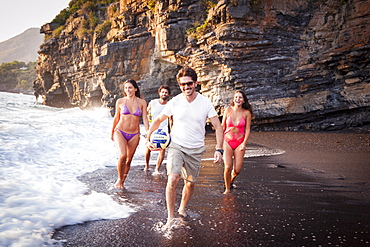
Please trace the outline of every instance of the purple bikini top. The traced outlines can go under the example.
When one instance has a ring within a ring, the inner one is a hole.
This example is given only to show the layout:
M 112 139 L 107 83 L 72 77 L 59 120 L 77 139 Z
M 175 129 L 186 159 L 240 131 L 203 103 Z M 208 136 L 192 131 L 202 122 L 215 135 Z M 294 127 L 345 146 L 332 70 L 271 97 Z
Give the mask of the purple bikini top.
M 140 117 L 142 114 L 142 112 L 138 103 L 137 98 L 136 101 L 138 106 L 137 110 L 133 113 L 131 113 L 126 104 L 126 101 L 122 109 L 121 114 L 127 115 L 129 114 Z

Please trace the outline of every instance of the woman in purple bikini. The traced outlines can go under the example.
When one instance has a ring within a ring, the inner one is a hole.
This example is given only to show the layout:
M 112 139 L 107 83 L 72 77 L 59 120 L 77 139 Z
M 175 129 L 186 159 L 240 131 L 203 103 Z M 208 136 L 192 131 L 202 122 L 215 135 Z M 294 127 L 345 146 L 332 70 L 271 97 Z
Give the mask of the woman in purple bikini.
M 148 132 L 149 126 L 147 115 L 147 108 L 146 101 L 140 98 L 140 90 L 135 80 L 130 79 L 124 82 L 123 89 L 124 93 L 124 97 L 117 100 L 116 105 L 116 109 L 111 132 L 111 139 L 116 143 L 119 153 L 118 166 L 117 164 L 118 178 L 114 186 L 118 189 L 124 189 L 124 182 L 128 174 L 133 156 L 139 143 L 140 137 L 140 118 L 141 116 L 146 130 Z
M 230 193 L 230 190 L 233 185 L 235 179 L 239 174 L 242 168 L 246 146 L 250 133 L 250 129 L 252 117 L 252 108 L 245 93 L 240 90 L 235 90 L 233 99 L 230 104 L 232 106 L 225 109 L 222 123 L 224 134 L 224 142 L 223 146 L 224 152 L 224 171 L 225 189 L 224 194 Z M 233 162 L 233 157 L 234 159 L 234 165 Z

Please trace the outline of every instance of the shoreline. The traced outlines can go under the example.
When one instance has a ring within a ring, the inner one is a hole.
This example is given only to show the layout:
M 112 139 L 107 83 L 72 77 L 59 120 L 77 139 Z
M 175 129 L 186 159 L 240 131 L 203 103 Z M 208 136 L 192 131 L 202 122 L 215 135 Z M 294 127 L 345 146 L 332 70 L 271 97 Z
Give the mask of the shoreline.
M 252 132 L 248 147 L 252 148 L 258 146 L 285 150 L 281 155 L 249 158 L 244 160 L 243 170 L 235 183 L 237 187 L 231 194 L 223 195 L 223 165 L 215 164 L 211 161 L 203 161 L 200 175 L 192 198 L 189 203 L 187 214 L 191 217 L 184 220 L 180 219 L 180 227 L 171 232 L 161 232 L 159 226 L 166 221 L 165 193 L 166 175 L 154 176 L 149 172 L 142 172 L 143 167 L 133 166 L 127 179 L 127 188 L 123 191 L 109 190 L 116 179 L 116 167 L 109 167 L 80 176 L 79 180 L 87 184 L 90 189 L 98 192 L 110 194 L 119 203 L 127 203 L 135 207 L 136 212 L 127 218 L 115 220 L 100 220 L 56 229 L 52 238 L 66 241 L 63 246 L 225 246 L 291 246 L 316 245 L 368 246 L 370 242 L 370 221 L 369 180 L 361 180 L 362 176 L 367 174 L 357 174 L 357 168 L 349 169 L 346 164 L 353 162 L 352 155 L 358 157 L 362 154 L 366 160 L 370 153 L 370 134 L 313 133 L 309 132 Z M 208 133 L 206 139 L 207 150 L 204 157 L 211 157 L 215 143 L 213 134 Z M 177 209 L 182 188 L 181 183 L 178 187 Z M 345 165 L 336 164 L 338 154 Z M 336 170 L 347 179 L 338 179 Z M 362 159 L 356 163 L 361 169 Z M 324 162 L 326 167 L 318 169 Z M 160 171 L 165 172 L 164 163 Z M 354 182 L 360 179 L 362 183 Z
M 34 95 L 34 91 L 32 90 L 19 90 L 13 89 L 9 89 L 7 90 L 0 90 L 0 92 L 10 93 L 21 94 L 30 95 Z
M 370 133 L 360 129 L 360 131 L 334 132 L 254 132 L 249 141 L 259 145 L 281 149 L 286 153 L 275 157 L 277 163 L 284 166 L 288 166 L 309 176 L 323 180 L 329 185 L 336 186 L 340 186 L 344 189 L 355 190 L 351 196 L 370 202 Z

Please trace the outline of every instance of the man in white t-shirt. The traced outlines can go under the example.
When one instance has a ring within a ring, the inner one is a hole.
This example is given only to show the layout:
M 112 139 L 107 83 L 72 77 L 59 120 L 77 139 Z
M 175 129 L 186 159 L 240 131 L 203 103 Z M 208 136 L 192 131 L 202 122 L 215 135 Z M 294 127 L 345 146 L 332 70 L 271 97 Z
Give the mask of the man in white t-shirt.
M 167 103 L 169 99 L 171 93 L 170 89 L 168 85 L 162 85 L 158 90 L 159 97 L 158 99 L 154 99 L 149 102 L 147 109 L 149 115 L 148 116 L 149 123 L 151 124 L 152 120 L 159 116 L 159 115 Z M 157 174 L 161 174 L 159 170 L 164 159 L 165 155 L 165 149 L 161 149 L 157 158 L 157 161 L 154 173 Z M 149 169 L 149 164 L 151 152 L 150 148 L 146 148 L 145 155 L 146 164 L 144 170 L 144 171 L 148 171 Z M 169 133 L 169 120 L 166 120 L 162 122 L 158 128 L 164 130 L 168 133 Z
M 192 68 L 184 67 L 177 73 L 177 79 L 182 93 L 176 96 L 167 103 L 162 112 L 152 123 L 148 132 L 147 139 L 147 148 L 154 150 L 149 141 L 150 134 L 166 119 L 172 117 L 173 124 L 171 130 L 171 142 L 168 148 L 167 169 L 168 179 L 166 189 L 166 198 L 168 215 L 166 227 L 171 227 L 173 223 L 176 197 L 176 188 L 179 182 L 181 176 L 184 180 L 184 185 L 181 202 L 178 212 L 181 217 L 187 217 L 185 209 L 194 190 L 196 180 L 199 174 L 202 154 L 205 152 L 205 124 L 208 117 L 216 131 L 216 150 L 214 156 L 214 162 L 221 162 L 222 158 L 223 130 L 214 107 L 207 98 L 195 91 L 197 84 L 197 74 Z

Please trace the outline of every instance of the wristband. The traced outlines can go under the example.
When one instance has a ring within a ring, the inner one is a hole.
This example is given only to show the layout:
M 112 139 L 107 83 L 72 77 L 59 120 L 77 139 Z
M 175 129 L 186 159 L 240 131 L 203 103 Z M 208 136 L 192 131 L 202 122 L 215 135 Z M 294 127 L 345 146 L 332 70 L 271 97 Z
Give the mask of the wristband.
M 224 151 L 223 149 L 222 149 L 216 149 L 216 151 L 221 153 L 222 156 Z

